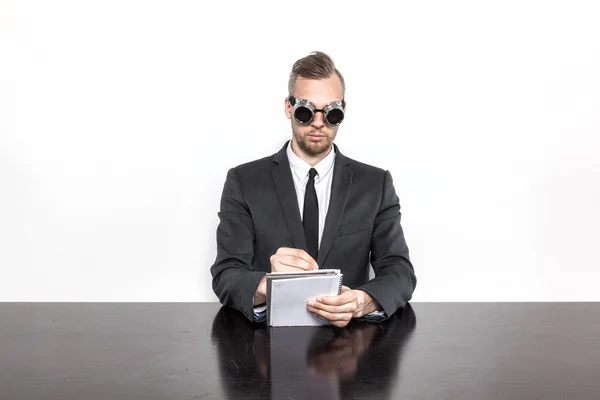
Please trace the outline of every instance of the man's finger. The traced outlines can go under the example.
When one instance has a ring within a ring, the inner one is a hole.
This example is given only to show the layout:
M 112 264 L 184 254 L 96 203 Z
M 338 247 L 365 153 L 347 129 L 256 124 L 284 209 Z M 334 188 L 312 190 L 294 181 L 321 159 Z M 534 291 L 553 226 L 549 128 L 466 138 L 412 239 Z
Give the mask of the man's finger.
M 354 313 L 356 310 L 356 305 L 351 302 L 337 306 L 330 305 L 310 300 L 307 305 L 311 311 L 314 309 L 322 310 L 331 313 Z
M 280 254 L 298 257 L 313 265 L 314 269 L 318 269 L 318 266 L 315 260 L 305 251 L 301 249 L 292 248 L 286 247 L 281 247 L 277 250 L 276 254 Z
M 321 296 L 316 299 L 317 302 L 325 304 L 325 305 L 338 306 L 349 303 L 356 302 L 356 295 L 351 291 L 347 292 L 343 292 L 342 294 L 335 296 Z
M 294 255 L 277 255 L 277 261 L 284 265 L 295 267 L 308 271 L 313 269 L 313 265 L 305 260 Z
M 350 313 L 342 313 L 338 314 L 330 313 L 326 311 L 315 309 L 311 311 L 314 315 L 319 316 L 333 323 L 334 322 L 342 321 L 344 322 L 348 322 L 352 319 L 352 314 Z
M 299 272 L 306 271 L 303 269 L 298 267 L 286 265 L 277 262 L 274 264 L 272 264 L 272 272 Z

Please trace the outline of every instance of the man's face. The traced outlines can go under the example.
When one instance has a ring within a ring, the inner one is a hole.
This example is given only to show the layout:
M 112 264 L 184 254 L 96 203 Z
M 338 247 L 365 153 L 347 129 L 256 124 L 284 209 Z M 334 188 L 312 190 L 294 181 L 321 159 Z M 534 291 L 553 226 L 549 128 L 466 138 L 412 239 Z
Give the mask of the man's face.
M 286 98 L 285 103 L 285 111 L 287 118 L 291 120 L 293 138 L 300 150 L 309 156 L 313 157 L 328 152 L 336 136 L 339 126 L 330 126 L 325 122 L 323 113 L 316 112 L 313 119 L 309 125 L 300 125 L 293 117 L 293 107 Z M 323 109 L 327 103 L 334 101 L 339 101 L 343 100 L 343 92 L 341 82 L 336 74 L 332 74 L 329 78 L 323 79 L 310 79 L 299 77 L 296 80 L 294 97 L 309 100 L 319 109 Z

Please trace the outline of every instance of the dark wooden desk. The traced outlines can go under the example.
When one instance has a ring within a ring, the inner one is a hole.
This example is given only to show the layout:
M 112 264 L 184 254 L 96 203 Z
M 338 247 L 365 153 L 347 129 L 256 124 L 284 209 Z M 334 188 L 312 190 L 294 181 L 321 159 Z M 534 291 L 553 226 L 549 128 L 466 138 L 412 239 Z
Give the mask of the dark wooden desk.
M 122 399 L 312 399 L 519 399 L 600 399 L 600 303 L 415 303 L 382 324 L 354 323 L 345 329 L 323 328 L 268 328 L 248 322 L 235 312 L 211 303 L 124 304 L 110 303 L 16 304 L 0 303 L 0 399 L 83 399 L 87 400 Z

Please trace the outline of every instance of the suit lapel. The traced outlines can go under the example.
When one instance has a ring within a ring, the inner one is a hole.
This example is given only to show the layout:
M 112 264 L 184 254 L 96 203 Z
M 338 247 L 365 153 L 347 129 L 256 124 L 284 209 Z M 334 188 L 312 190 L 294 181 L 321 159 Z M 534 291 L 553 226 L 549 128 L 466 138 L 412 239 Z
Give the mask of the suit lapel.
M 348 166 L 349 160 L 339 152 L 338 147 L 334 144 L 336 155 L 335 165 L 334 167 L 330 203 L 328 209 L 323 233 L 318 254 L 317 263 L 321 269 L 330 249 L 332 244 L 337 234 L 338 230 L 345 208 L 352 182 L 353 174 L 351 168 Z
M 289 163 L 286 152 L 287 142 L 282 148 L 273 158 L 273 164 L 271 168 L 271 172 L 276 190 L 288 228 L 291 234 L 293 242 L 295 248 L 302 249 L 307 251 L 307 247 L 298 202 L 297 196 Z

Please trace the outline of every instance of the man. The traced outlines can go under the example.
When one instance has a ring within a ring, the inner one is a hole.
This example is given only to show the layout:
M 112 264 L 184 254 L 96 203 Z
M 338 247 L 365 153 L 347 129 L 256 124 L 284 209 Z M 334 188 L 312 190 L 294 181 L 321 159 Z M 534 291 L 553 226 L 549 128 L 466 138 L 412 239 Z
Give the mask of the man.
M 228 172 L 222 195 L 217 233 L 217 257 L 211 269 L 214 290 L 223 305 L 236 308 L 253 321 L 263 321 L 266 307 L 259 307 L 266 302 L 266 273 L 332 268 L 342 270 L 345 285 L 339 296 L 326 296 L 307 301 L 307 309 L 316 316 L 340 327 L 347 325 L 353 318 L 384 320 L 409 301 L 416 285 L 416 278 L 400 223 L 400 206 L 389 171 L 364 164 L 344 156 L 333 142 L 346 111 L 344 79 L 329 56 L 321 52 L 314 52 L 293 64 L 288 85 L 289 95 L 285 100 L 285 114 L 291 121 L 292 139 L 276 154 L 232 168 Z M 376 276 L 369 282 L 369 260 Z

